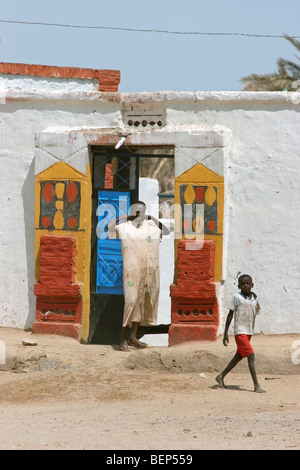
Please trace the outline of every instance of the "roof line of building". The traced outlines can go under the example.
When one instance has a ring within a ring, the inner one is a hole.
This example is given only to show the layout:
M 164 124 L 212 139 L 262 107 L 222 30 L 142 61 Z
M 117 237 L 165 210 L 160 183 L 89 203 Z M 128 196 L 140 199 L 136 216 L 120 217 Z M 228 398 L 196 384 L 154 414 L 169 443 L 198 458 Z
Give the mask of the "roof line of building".
M 72 67 L 66 67 L 42 65 L 0 62 L 0 74 L 21 75 L 45 77 L 67 78 L 90 79 L 97 79 L 99 82 L 98 90 L 105 92 L 117 92 L 120 81 L 120 71 L 116 70 L 107 70 Z

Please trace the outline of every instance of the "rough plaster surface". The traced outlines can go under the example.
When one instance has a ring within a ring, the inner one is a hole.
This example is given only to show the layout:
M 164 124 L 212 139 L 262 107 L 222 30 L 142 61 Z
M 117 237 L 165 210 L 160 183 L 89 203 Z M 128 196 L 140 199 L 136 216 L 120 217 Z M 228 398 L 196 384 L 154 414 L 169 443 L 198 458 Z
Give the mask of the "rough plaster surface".
M 217 287 L 222 308 L 220 332 L 227 313 L 227 302 L 237 288 L 237 276 L 243 272 L 251 273 L 255 284 L 254 291 L 258 294 L 262 305 L 262 315 L 257 321 L 257 332 L 269 334 L 300 332 L 299 311 L 300 300 L 299 283 L 299 244 L 297 212 L 299 197 L 299 174 L 300 123 L 299 106 L 291 93 L 213 92 L 172 92 L 127 94 L 101 93 L 92 90 L 93 85 L 78 81 L 75 88 L 70 82 L 57 86 L 53 83 L 58 80 L 43 79 L 43 84 L 36 88 L 37 80 L 22 81 L 1 76 L 1 87 L 0 114 L 0 145 L 1 171 L 0 176 L 1 212 L 1 231 L 0 254 L 1 263 L 0 306 L 0 326 L 29 327 L 35 319 L 34 274 L 34 175 L 35 135 L 48 128 L 89 129 L 96 133 L 107 132 L 126 135 L 136 133 L 136 140 L 143 144 L 143 131 L 128 129 L 122 122 L 121 115 L 124 104 L 143 103 L 144 107 L 154 102 L 166 111 L 166 128 L 152 133 L 154 143 L 160 142 L 159 135 L 163 132 L 174 132 L 180 128 L 190 131 L 190 142 L 182 142 L 175 155 L 175 170 L 178 175 L 193 165 L 193 158 L 200 161 L 215 150 L 217 158 L 207 158 L 207 167 L 225 176 L 224 247 L 223 280 Z M 230 129 L 223 140 L 223 147 L 218 146 L 218 142 L 210 142 L 207 148 L 198 148 L 196 132 L 204 127 L 208 128 Z M 54 154 L 47 157 L 58 159 L 59 140 L 53 144 Z M 51 152 L 49 145 L 40 147 Z M 80 141 L 75 150 L 80 151 Z M 188 156 L 181 156 L 180 149 Z

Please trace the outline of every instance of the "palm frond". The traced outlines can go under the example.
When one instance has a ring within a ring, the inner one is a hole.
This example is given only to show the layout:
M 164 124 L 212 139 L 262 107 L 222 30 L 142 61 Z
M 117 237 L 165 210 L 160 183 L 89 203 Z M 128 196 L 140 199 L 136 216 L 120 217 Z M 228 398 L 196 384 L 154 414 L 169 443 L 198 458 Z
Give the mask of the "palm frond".
M 246 91 L 283 91 L 281 90 L 295 91 L 295 87 L 292 86 L 295 81 L 300 79 L 300 63 L 298 64 L 286 59 L 280 58 L 277 61 L 277 71 L 273 73 L 261 75 L 257 74 L 252 74 L 241 78 L 240 81 L 245 84 L 243 90 Z M 293 38 L 287 35 L 283 35 L 287 40 L 300 51 L 300 42 Z M 295 57 L 299 60 L 299 57 Z

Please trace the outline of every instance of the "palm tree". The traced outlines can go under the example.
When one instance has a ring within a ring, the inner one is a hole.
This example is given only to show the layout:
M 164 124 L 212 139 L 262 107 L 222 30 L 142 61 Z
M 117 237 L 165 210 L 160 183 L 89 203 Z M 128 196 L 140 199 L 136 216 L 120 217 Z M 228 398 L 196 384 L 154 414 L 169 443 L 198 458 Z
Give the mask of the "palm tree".
M 240 79 L 245 85 L 243 90 L 248 91 L 296 91 L 297 86 L 295 86 L 295 81 L 300 79 L 300 62 L 298 64 L 282 58 L 277 60 L 278 71 L 273 73 L 264 75 L 252 74 Z M 283 36 L 300 52 L 300 41 L 287 35 Z M 300 59 L 297 55 L 296 58 L 300 61 Z

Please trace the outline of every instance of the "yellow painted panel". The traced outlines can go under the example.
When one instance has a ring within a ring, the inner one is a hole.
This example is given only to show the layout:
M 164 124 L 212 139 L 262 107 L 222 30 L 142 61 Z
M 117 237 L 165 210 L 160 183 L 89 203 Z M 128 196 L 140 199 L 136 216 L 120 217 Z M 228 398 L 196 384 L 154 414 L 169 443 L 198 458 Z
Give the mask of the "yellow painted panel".
M 214 182 L 223 182 L 224 178 L 212 171 L 207 168 L 203 165 L 197 162 L 193 167 L 186 171 L 178 177 L 177 176 L 176 181 L 180 184 L 189 183 L 193 183 L 202 184 Z
M 64 183 L 58 183 L 60 182 L 56 183 L 55 188 L 55 192 L 58 199 L 62 199 L 64 194 L 65 187 Z
M 63 205 L 64 207 L 63 201 L 56 201 L 55 205 L 56 207 L 56 209 L 61 210 L 63 210 Z
M 36 182 L 35 185 L 35 228 L 38 229 L 39 227 L 40 209 L 40 184 Z
M 82 296 L 83 300 L 81 329 L 80 334 L 80 341 L 86 343 L 88 342 L 90 322 L 90 276 L 91 254 L 91 227 L 92 205 L 92 166 L 90 163 L 87 167 L 87 176 L 86 183 L 82 183 L 82 204 L 85 204 L 81 208 L 81 214 L 82 214 L 80 223 L 85 225 L 84 250 L 83 269 L 83 277 Z
M 67 179 L 74 180 L 79 180 L 86 179 L 86 176 L 66 163 L 64 162 L 58 162 L 40 173 L 36 177 L 36 181 L 47 180 L 69 180 Z
M 195 193 L 193 188 L 191 184 L 188 184 L 186 189 L 184 193 L 184 197 L 186 204 L 192 204 L 195 198 Z
M 79 223 L 79 228 L 80 230 L 84 230 L 86 229 L 86 225 L 90 219 L 91 217 L 91 203 L 89 207 L 87 207 L 89 201 L 87 196 L 88 186 L 88 182 L 84 180 L 81 184 L 81 194 L 80 213 L 81 215 Z M 90 193 L 90 200 L 92 196 Z
M 193 202 L 192 193 L 195 195 L 192 185 L 203 186 L 208 186 L 205 195 L 205 201 L 209 206 L 213 205 L 217 196 L 218 218 L 218 234 L 204 234 L 204 240 L 213 240 L 215 243 L 215 267 L 214 276 L 216 282 L 220 280 L 222 276 L 223 242 L 223 230 L 224 208 L 224 178 L 208 169 L 201 164 L 196 164 L 191 168 L 177 178 L 175 180 L 174 196 L 175 208 L 175 265 L 174 282 L 177 282 L 177 250 L 180 239 L 191 239 L 191 235 L 185 235 L 181 233 L 181 218 L 180 195 L 180 187 L 183 183 L 188 185 L 187 190 L 186 190 L 189 203 Z M 202 228 L 200 219 L 198 222 L 198 227 L 193 227 L 198 229 L 197 231 L 201 232 Z M 217 191 L 213 188 L 216 187 Z M 194 219 L 194 224 L 196 223 Z
M 63 214 L 61 210 L 58 210 L 55 214 L 53 220 L 53 224 L 56 230 L 57 229 L 62 229 L 64 225 L 64 219 Z
M 209 186 L 205 192 L 205 202 L 210 206 L 212 206 L 214 203 L 217 197 L 216 192 L 213 186 Z

